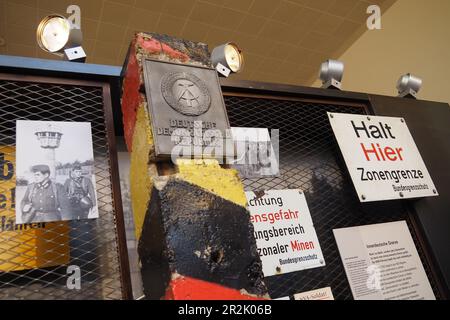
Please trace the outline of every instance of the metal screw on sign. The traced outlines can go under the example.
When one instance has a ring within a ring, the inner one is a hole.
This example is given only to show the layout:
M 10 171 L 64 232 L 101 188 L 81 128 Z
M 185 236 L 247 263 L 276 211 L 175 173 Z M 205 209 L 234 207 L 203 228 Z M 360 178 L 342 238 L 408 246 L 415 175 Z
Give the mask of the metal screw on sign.
M 404 195 L 401 191 L 400 194 L 399 194 L 402 199 L 404 196 Z
M 403 124 L 405 122 L 403 118 L 402 117 L 401 121 Z
M 364 200 L 366 200 L 366 196 L 365 195 L 361 195 L 361 199 Z
M 372 119 L 369 117 L 367 117 L 367 120 L 370 121 Z
M 331 117 L 329 118 L 334 118 L 334 115 L 332 114 L 328 115 Z
M 279 273 L 281 273 L 281 269 L 278 265 L 276 268 L 276 272 Z
M 433 193 L 436 194 L 437 194 L 437 191 L 434 189 L 433 188 Z

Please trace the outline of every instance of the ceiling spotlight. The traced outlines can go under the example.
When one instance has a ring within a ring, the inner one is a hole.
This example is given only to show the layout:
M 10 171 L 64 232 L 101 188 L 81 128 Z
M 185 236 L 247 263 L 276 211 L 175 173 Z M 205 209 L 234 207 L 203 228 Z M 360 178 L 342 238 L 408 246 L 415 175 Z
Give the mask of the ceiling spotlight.
M 241 49 L 234 43 L 230 42 L 219 46 L 213 49 L 211 56 L 212 63 L 220 75 L 227 77 L 232 73 L 236 73 L 241 72 L 243 68 L 244 60 L 243 55 Z
M 69 61 L 84 62 L 86 58 L 86 54 L 81 46 L 82 40 L 82 33 L 79 26 L 72 24 L 72 22 L 61 15 L 53 14 L 44 18 L 39 24 L 37 30 L 37 41 L 39 45 L 43 50 L 64 58 Z
M 344 66 L 343 62 L 335 60 L 327 60 L 321 64 L 320 72 L 319 76 L 322 83 L 322 88 L 331 89 L 336 89 L 341 90 L 341 83 L 343 75 L 344 70 Z
M 417 93 L 418 93 L 422 86 L 422 79 L 421 79 L 409 73 L 405 75 L 404 75 L 399 79 L 397 83 L 398 97 L 415 98 L 417 97 Z

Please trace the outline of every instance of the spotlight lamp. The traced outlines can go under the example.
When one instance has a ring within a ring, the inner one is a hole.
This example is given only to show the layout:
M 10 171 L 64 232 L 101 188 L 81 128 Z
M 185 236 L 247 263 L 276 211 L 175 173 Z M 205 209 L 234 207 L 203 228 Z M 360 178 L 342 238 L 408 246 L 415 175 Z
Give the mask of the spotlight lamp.
M 211 58 L 213 65 L 221 76 L 228 77 L 232 73 L 236 73 L 241 72 L 243 68 L 244 60 L 242 52 L 240 48 L 234 43 L 228 42 L 213 49 L 211 56 Z
M 409 73 L 405 75 L 404 75 L 399 79 L 397 83 L 398 97 L 413 98 L 417 98 L 417 95 L 422 86 L 422 79 L 421 79 Z
M 60 56 L 69 61 L 84 62 L 86 58 L 86 54 L 81 46 L 82 40 L 82 33 L 79 26 L 72 24 L 72 22 L 61 15 L 53 14 L 44 18 L 39 24 L 37 30 L 37 41 L 40 47 L 45 51 Z
M 335 60 L 327 60 L 321 64 L 319 76 L 322 83 L 322 88 L 331 89 L 336 89 L 341 90 L 342 85 L 341 83 L 344 71 L 344 66 L 343 62 Z

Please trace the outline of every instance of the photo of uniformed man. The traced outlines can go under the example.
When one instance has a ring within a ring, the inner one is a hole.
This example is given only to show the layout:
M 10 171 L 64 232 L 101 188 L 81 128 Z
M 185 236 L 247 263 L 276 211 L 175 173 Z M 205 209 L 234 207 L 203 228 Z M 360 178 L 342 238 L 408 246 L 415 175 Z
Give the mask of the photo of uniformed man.
M 21 202 L 22 222 L 25 223 L 38 222 L 57 221 L 62 220 L 62 213 L 68 209 L 68 200 L 65 193 L 64 188 L 61 184 L 51 181 L 50 176 L 50 169 L 48 165 L 36 165 L 32 167 L 32 171 L 34 174 L 34 182 L 28 185 L 24 196 Z
M 92 181 L 87 177 L 83 176 L 82 169 L 81 165 L 75 165 L 71 173 L 70 174 L 70 178 L 67 179 L 64 186 L 65 191 L 69 200 L 70 206 L 70 212 L 73 218 L 78 219 L 87 219 L 92 209 L 96 207 L 96 203 L 95 190 Z
M 39 121 L 16 120 L 16 186 L 15 190 L 16 202 L 16 224 L 91 219 L 98 218 L 98 198 L 96 192 L 96 181 L 94 171 L 94 158 L 91 123 L 87 122 Z
M 249 178 L 251 179 L 267 177 L 274 177 L 279 176 L 279 155 L 278 144 L 276 139 L 278 133 L 274 131 L 271 132 L 272 136 L 269 133 L 268 129 L 264 128 L 231 127 L 231 135 L 236 147 L 236 159 L 229 162 L 234 169 L 238 170 L 239 174 L 242 178 Z

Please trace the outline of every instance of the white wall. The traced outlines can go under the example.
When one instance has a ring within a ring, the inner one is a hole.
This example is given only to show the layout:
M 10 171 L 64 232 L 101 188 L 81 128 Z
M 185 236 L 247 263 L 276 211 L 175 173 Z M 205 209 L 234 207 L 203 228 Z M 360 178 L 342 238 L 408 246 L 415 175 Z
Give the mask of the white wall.
M 424 82 L 422 89 L 419 94 L 419 99 L 439 101 L 450 103 L 450 0 L 398 0 L 382 15 L 382 30 L 367 31 L 348 49 L 343 53 L 339 59 L 345 62 L 345 70 L 343 82 L 343 90 L 365 92 L 387 95 L 397 95 L 396 86 L 397 81 L 401 75 L 409 72 L 422 78 Z M 317 80 L 313 86 L 319 86 Z

